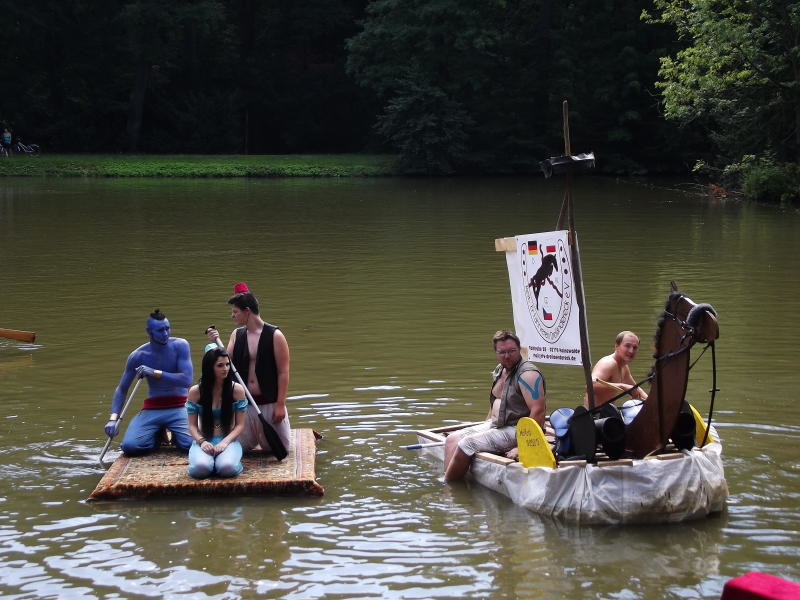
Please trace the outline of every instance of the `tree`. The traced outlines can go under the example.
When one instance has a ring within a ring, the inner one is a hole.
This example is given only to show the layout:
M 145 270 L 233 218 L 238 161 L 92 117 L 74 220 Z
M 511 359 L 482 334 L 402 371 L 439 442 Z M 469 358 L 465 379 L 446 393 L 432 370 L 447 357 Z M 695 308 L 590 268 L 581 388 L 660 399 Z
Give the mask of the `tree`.
M 503 69 L 504 57 L 499 48 L 505 35 L 500 26 L 505 3 L 501 0 L 379 0 L 367 6 L 367 20 L 362 31 L 348 41 L 348 70 L 363 85 L 373 90 L 383 105 L 383 111 L 377 119 L 377 130 L 400 150 L 407 170 L 427 172 L 449 172 L 467 158 L 468 140 L 479 132 L 480 124 L 484 122 L 494 71 Z
M 123 4 L 118 18 L 126 34 L 131 79 L 126 133 L 130 152 L 138 150 L 146 97 L 152 78 L 166 77 L 170 67 L 174 67 L 183 48 L 184 33 L 188 28 L 199 29 L 209 37 L 212 32 L 222 28 L 223 6 L 215 0 L 163 2 L 159 0 L 133 0 Z
M 362 32 L 348 41 L 349 70 L 361 84 L 375 91 L 383 108 L 375 128 L 399 150 L 408 169 L 431 172 L 473 168 L 500 171 L 531 170 L 545 156 L 562 153 L 561 100 L 569 100 L 576 149 L 596 151 L 603 169 L 614 172 L 644 172 L 645 164 L 674 167 L 678 148 L 674 125 L 663 123 L 654 88 L 658 59 L 671 40 L 669 27 L 648 27 L 639 20 L 643 8 L 651 6 L 650 0 L 622 3 L 612 0 L 377 0 L 369 5 Z
M 673 25 L 685 47 L 674 55 L 661 58 L 659 89 L 663 94 L 666 116 L 683 124 L 706 128 L 720 155 L 722 165 L 737 160 L 744 155 L 773 155 L 779 160 L 800 162 L 800 7 L 800 3 L 783 0 L 654 0 L 656 15 L 644 14 L 646 21 Z

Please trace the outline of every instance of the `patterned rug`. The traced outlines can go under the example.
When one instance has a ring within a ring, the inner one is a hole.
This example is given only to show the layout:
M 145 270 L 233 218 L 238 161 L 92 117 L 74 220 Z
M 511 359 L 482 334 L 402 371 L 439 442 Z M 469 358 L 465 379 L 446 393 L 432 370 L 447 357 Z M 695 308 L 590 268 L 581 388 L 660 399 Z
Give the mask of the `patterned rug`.
M 310 429 L 293 429 L 287 457 L 279 463 L 272 455 L 248 454 L 243 457 L 244 472 L 233 478 L 221 478 L 213 477 L 201 480 L 193 479 L 187 474 L 188 458 L 186 454 L 174 448 L 165 448 L 145 456 L 137 457 L 120 456 L 110 467 L 87 500 L 94 500 L 199 495 L 215 496 L 262 495 L 302 495 L 321 496 L 325 490 L 315 480 L 316 433 Z

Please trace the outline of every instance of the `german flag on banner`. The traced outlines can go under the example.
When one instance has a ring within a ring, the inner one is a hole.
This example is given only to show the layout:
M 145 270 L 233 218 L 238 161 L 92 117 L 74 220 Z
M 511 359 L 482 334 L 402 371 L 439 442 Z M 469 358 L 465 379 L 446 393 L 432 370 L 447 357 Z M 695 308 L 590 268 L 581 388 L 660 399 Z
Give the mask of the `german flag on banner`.
M 538 254 L 538 246 L 536 241 L 529 241 L 527 242 L 528 250 L 528 254 L 530 255 L 534 255 Z

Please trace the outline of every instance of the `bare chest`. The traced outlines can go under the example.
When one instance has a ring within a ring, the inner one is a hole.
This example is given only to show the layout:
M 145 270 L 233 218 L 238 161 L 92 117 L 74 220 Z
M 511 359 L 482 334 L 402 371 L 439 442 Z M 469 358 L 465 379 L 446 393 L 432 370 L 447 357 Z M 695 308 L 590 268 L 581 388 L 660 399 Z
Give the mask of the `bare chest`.
M 259 343 L 261 335 L 261 331 L 253 332 L 248 331 L 246 337 L 248 352 L 249 357 L 251 366 L 253 365 L 258 354 Z
M 492 389 L 492 394 L 494 398 L 500 398 L 504 387 L 508 377 L 508 373 L 505 369 L 494 385 Z

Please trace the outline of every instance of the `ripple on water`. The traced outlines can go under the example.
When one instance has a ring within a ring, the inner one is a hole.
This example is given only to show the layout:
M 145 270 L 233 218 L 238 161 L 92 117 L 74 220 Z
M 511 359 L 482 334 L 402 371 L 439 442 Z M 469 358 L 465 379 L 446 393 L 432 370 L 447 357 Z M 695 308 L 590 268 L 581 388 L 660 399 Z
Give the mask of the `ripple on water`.
M 299 582 L 296 591 L 286 597 L 293 598 L 317 598 L 333 594 L 350 598 L 395 596 L 414 598 L 485 595 L 490 590 L 497 565 L 491 558 L 467 569 L 461 564 L 464 556 L 485 557 L 490 541 L 451 535 L 435 531 L 437 516 L 428 512 L 408 510 L 408 503 L 388 503 L 374 497 L 350 497 L 325 506 L 322 510 L 301 508 L 292 512 L 302 515 L 301 522 L 289 527 L 289 534 L 313 539 L 314 546 L 293 548 L 291 560 L 285 565 L 293 569 L 287 578 Z

